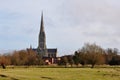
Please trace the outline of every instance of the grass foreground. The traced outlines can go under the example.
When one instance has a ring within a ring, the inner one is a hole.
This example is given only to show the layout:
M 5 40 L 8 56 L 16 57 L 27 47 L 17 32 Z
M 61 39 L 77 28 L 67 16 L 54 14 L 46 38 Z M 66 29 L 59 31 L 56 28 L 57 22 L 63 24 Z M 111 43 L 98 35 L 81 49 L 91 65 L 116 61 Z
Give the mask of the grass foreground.
M 0 69 L 0 80 L 120 80 L 120 68 L 92 68 L 94 69 L 88 68 L 37 68 L 33 67 L 31 68 L 17 68 L 11 69 L 13 68 L 4 69 Z

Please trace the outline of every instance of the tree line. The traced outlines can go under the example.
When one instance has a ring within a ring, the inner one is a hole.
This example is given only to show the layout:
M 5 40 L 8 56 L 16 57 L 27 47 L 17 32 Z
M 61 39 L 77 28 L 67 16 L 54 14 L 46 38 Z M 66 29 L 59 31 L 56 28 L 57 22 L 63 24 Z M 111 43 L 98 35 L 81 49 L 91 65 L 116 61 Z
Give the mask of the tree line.
M 113 48 L 104 49 L 99 46 L 95 44 L 92 44 L 86 43 L 82 48 L 76 51 L 75 51 L 74 55 L 66 55 L 61 57 L 61 62 L 60 60 L 59 65 L 65 65 L 65 68 L 68 64 L 72 67 L 74 64 L 78 66 L 80 64 L 84 67 L 86 65 L 91 65 L 91 69 L 92 68 L 97 64 L 98 65 L 108 64 L 106 65 L 120 65 L 120 56 L 117 48 L 111 49 Z
M 14 51 L 13 53 L 9 54 L 4 54 L 0 56 L 0 63 L 4 69 L 5 67 L 5 65 L 14 65 L 18 66 L 25 65 L 29 66 L 32 65 L 40 65 L 44 64 L 44 61 L 43 61 L 41 56 L 37 54 L 36 53 L 36 52 L 31 49 L 25 49 L 27 50 Z
M 84 43 L 84 46 L 76 51 L 75 51 L 73 55 L 65 55 L 60 58 L 62 59 L 57 62 L 58 65 L 65 65 L 66 68 L 68 66 L 66 65 L 71 65 L 72 68 L 74 64 L 75 65 L 78 66 L 80 64 L 84 67 L 86 65 L 91 65 L 91 68 L 93 68 L 96 64 L 99 65 L 105 64 L 110 65 L 120 65 L 120 57 L 118 49 L 114 48 L 113 50 L 112 48 L 104 49 L 101 47 L 99 45 L 86 43 L 85 45 Z M 5 65 L 18 65 L 16 66 L 25 65 L 29 66 L 32 65 L 43 65 L 45 64 L 41 56 L 37 54 L 36 53 L 36 52 L 31 49 L 27 49 L 25 50 L 15 51 L 11 54 L 6 54 L 0 55 L 0 63 L 4 69 L 5 67 Z

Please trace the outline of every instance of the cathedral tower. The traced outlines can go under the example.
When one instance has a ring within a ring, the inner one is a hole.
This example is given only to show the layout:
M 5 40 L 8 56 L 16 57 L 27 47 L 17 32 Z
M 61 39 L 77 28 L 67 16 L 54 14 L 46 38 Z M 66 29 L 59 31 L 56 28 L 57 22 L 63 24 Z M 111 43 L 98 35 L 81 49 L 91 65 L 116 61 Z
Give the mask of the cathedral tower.
M 44 29 L 44 25 L 43 18 L 43 14 L 42 12 L 41 18 L 41 22 L 39 35 L 38 40 L 38 46 L 37 50 L 38 54 L 39 54 L 43 57 L 48 57 L 48 54 L 46 44 L 46 37 Z

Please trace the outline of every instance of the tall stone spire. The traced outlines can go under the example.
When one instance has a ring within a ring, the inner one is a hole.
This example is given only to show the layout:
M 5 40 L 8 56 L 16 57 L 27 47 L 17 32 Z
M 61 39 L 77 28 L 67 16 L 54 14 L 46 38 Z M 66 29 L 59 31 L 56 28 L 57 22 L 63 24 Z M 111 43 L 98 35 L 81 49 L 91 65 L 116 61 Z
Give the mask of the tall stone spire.
M 43 17 L 43 13 L 42 11 L 41 17 L 41 21 L 40 32 L 44 32 L 44 26 Z
M 47 57 L 48 56 L 46 44 L 46 37 L 44 29 L 44 25 L 43 18 L 43 14 L 42 12 L 41 18 L 41 22 L 39 35 L 38 46 L 38 51 L 37 49 L 38 53 L 39 54 L 43 56 L 43 57 Z

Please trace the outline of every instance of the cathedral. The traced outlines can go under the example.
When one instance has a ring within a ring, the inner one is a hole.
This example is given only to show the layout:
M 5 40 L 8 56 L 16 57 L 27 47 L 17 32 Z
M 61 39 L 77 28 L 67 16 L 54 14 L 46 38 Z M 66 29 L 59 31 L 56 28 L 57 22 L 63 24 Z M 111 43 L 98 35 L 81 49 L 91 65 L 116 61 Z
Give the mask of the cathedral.
M 43 14 L 42 12 L 41 19 L 40 30 L 38 38 L 38 45 L 37 49 L 32 49 L 39 55 L 41 55 L 44 60 L 48 60 L 46 61 L 52 63 L 50 64 L 55 63 L 55 61 L 57 58 L 57 48 L 47 48 L 46 41 L 46 36 L 44 28 Z

